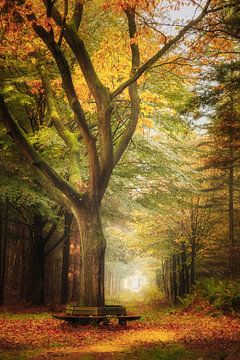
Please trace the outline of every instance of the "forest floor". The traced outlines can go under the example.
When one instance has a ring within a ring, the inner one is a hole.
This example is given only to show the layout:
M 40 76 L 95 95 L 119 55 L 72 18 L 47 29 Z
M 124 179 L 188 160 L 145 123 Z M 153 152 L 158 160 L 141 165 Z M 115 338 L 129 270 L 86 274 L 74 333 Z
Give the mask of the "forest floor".
M 151 310 L 140 306 L 142 316 L 142 320 L 131 323 L 124 327 L 113 324 L 106 326 L 95 327 L 91 326 L 72 325 L 52 318 L 51 314 L 44 309 L 20 309 L 0 308 L 0 360 L 93 360 L 97 359 L 136 360 L 196 360 L 236 360 L 240 359 L 240 318 L 232 315 L 225 316 L 220 313 L 209 313 L 202 307 L 185 310 Z

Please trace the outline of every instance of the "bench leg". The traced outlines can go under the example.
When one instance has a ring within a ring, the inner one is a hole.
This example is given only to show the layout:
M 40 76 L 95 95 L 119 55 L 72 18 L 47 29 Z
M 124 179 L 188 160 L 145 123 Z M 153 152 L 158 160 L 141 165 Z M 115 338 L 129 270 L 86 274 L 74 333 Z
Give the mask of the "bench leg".
M 119 325 L 124 326 L 126 326 L 126 319 L 123 319 L 119 318 Z
M 91 325 L 94 326 L 99 326 L 100 324 L 100 320 L 98 319 L 91 319 L 90 322 Z
M 110 320 L 106 317 L 103 321 L 103 325 L 106 326 L 110 324 Z
M 100 326 L 101 324 L 104 325 L 109 325 L 110 321 L 109 323 L 109 319 L 105 318 L 102 318 L 98 319 L 91 319 L 91 325 L 96 326 Z

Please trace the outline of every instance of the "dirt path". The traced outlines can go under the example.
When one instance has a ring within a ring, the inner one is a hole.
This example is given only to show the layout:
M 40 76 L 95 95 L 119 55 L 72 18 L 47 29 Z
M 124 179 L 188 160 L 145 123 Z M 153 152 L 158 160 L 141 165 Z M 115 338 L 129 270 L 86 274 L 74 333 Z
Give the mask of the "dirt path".
M 133 360 L 137 354 L 137 353 L 149 350 L 151 350 L 156 347 L 161 348 L 167 347 L 167 344 L 174 342 L 175 332 L 171 331 L 165 331 L 158 329 L 139 330 L 133 329 L 135 330 L 126 330 L 126 332 L 115 333 L 113 338 L 110 333 L 110 338 L 82 346 L 75 346 L 65 347 L 61 349 L 52 349 L 32 359 L 36 360 L 54 360 L 59 359 L 63 360 L 96 359 L 120 359 L 129 358 L 130 353 Z
M 126 328 L 113 324 L 107 327 L 79 326 L 73 326 L 67 323 L 52 318 L 50 313 L 32 314 L 28 313 L 14 314 L 6 312 L 0 313 L 0 360 L 96 360 L 176 360 L 240 360 L 238 346 L 240 342 L 240 318 L 231 316 L 212 317 L 204 313 L 198 312 L 182 312 L 178 311 L 170 313 L 157 312 L 145 313 L 142 320 L 129 324 Z

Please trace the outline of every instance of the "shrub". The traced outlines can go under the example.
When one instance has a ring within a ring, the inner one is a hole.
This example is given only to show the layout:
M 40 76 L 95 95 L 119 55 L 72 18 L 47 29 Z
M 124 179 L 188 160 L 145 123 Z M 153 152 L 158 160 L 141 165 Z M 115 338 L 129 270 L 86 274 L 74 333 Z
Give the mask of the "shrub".
M 151 287 L 146 287 L 143 291 L 144 303 L 151 306 L 151 307 L 156 309 L 162 305 L 164 298 L 164 294 L 155 286 L 149 286 Z
M 197 304 L 197 299 L 203 298 L 207 300 L 215 309 L 224 313 L 229 313 L 235 311 L 240 311 L 240 284 L 238 281 L 226 279 L 222 280 L 214 278 L 206 278 L 196 283 L 191 293 L 180 300 L 184 307 L 190 307 L 193 303 Z

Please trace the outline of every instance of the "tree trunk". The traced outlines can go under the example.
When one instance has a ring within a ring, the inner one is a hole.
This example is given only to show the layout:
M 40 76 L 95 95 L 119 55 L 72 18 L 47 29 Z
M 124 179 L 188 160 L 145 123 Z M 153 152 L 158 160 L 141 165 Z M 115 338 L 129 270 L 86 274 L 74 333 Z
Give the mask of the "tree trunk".
M 103 306 L 105 302 L 104 295 L 104 273 L 105 257 L 106 241 L 103 233 L 100 215 L 98 206 L 94 205 L 89 202 L 84 206 L 74 210 L 74 214 L 76 218 L 80 234 L 81 250 L 80 248 L 81 255 L 80 278 L 80 295 L 79 304 L 82 306 Z
M 182 244 L 182 248 L 181 261 L 181 269 L 182 285 L 182 292 L 184 296 L 187 292 L 186 275 L 186 263 L 187 259 L 186 258 L 186 248 L 185 244 Z
M 38 245 L 34 247 L 34 253 L 33 257 L 35 265 L 34 266 L 33 279 L 32 300 L 32 304 L 37 306 L 38 305 L 44 305 L 45 301 L 44 300 L 44 281 L 45 275 L 44 277 L 45 267 L 45 261 L 44 246 L 41 245 L 43 244 L 38 244 Z
M 33 232 L 33 277 L 32 300 L 32 305 L 44 305 L 45 301 L 44 300 L 44 281 L 45 275 L 44 277 L 45 267 L 45 243 L 43 235 L 43 223 L 42 219 L 40 215 L 34 215 Z
M 30 289 L 29 291 L 30 286 L 29 281 L 29 270 L 28 266 L 29 262 L 29 242 L 26 243 L 22 242 L 21 261 L 21 268 L 20 287 L 20 292 L 19 290 L 20 299 L 24 301 L 24 302 L 29 300 L 29 295 Z
M 228 189 L 229 195 L 229 246 L 230 250 L 229 255 L 229 268 L 230 274 L 233 278 L 236 274 L 236 268 L 235 253 L 236 249 L 234 248 L 235 246 L 234 231 L 234 168 L 233 161 L 234 153 L 233 146 L 230 146 L 229 153 L 230 158 L 229 177 Z M 230 140 L 231 144 L 229 145 L 232 145 L 232 137 L 230 133 Z
M 169 259 L 167 259 L 162 262 L 162 275 L 163 285 L 163 289 L 165 293 L 167 298 L 170 299 L 171 296 L 170 291 L 170 270 Z
M 162 287 L 161 285 L 162 281 L 162 271 L 159 267 L 156 271 L 156 285 L 160 290 Z
M 172 303 L 175 305 L 177 301 L 177 284 L 176 267 L 176 255 L 173 255 L 171 259 L 172 266 L 171 273 L 172 271 L 171 282 L 171 293 Z
M 189 294 L 190 290 L 190 283 L 189 270 L 189 266 L 187 265 L 186 264 L 185 271 L 186 287 L 186 294 Z
M 4 296 L 5 286 L 6 266 L 6 250 L 7 246 L 8 226 L 8 203 L 6 203 L 5 207 L 4 212 L 1 212 L 1 216 L 0 223 L 1 221 L 0 244 L 0 305 L 4 304 Z
M 179 281 L 178 292 L 178 296 L 181 297 L 184 295 L 184 281 L 182 269 L 182 259 L 181 254 L 179 254 L 177 255 L 178 275 Z
M 65 215 L 64 233 L 63 244 L 63 253 L 62 266 L 61 287 L 61 304 L 66 304 L 68 300 L 68 294 L 69 296 L 68 289 L 68 277 L 69 267 L 70 237 L 70 230 L 73 217 L 70 213 L 66 212 Z
M 190 271 L 190 287 L 195 284 L 195 251 L 194 247 L 192 247 L 191 252 L 191 256 Z

